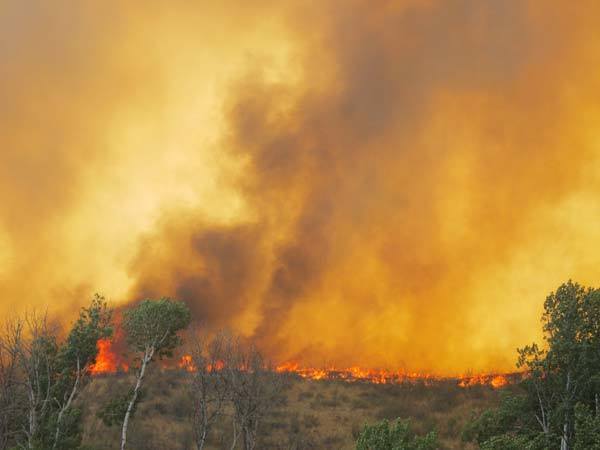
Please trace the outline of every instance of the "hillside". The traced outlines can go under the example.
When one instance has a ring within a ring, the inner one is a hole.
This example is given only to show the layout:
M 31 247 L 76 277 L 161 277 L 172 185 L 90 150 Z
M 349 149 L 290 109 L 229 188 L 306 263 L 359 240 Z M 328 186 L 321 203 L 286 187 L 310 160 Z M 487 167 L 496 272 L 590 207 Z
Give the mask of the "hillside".
M 278 404 L 259 427 L 259 449 L 352 449 L 356 435 L 365 423 L 382 419 L 411 418 L 415 432 L 424 432 L 435 428 L 445 449 L 473 448 L 460 440 L 461 429 L 474 412 L 496 405 L 501 391 L 488 386 L 458 387 L 455 382 L 437 382 L 431 385 L 418 382 L 399 385 L 306 380 L 290 375 Z M 194 448 L 192 431 L 189 420 L 191 412 L 190 398 L 187 392 L 188 375 L 182 371 L 156 369 L 149 376 L 143 398 L 131 426 L 129 441 L 132 449 L 157 450 L 190 450 Z M 107 402 L 110 396 L 126 391 L 131 385 L 130 375 L 118 374 L 95 377 L 87 387 L 88 395 L 81 396 L 87 400 L 82 406 L 84 417 L 84 444 L 95 450 L 111 450 L 117 448 L 119 427 L 107 428 L 96 415 L 99 407 Z M 226 416 L 216 426 L 209 439 L 209 449 L 229 449 L 231 432 L 231 421 Z

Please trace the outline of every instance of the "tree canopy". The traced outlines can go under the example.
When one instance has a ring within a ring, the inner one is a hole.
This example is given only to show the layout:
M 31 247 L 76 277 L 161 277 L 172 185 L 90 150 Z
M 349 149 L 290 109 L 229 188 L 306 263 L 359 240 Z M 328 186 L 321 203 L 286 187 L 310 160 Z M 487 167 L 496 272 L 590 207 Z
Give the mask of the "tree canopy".
M 594 427 L 600 423 L 600 289 L 588 288 L 568 280 L 546 298 L 542 318 L 544 342 L 541 346 L 534 343 L 518 350 L 518 365 L 525 373 L 520 392 L 506 397 L 499 408 L 485 412 L 470 424 L 465 431 L 465 437 L 476 441 L 485 449 L 508 450 L 513 448 L 532 449 L 558 448 L 562 450 L 600 448 L 600 435 Z

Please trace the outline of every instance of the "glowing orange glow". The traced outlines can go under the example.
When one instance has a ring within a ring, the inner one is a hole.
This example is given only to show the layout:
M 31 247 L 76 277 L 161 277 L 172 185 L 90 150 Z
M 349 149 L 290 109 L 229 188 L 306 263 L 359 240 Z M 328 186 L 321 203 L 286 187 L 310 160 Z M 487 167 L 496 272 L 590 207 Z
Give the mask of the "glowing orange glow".
M 424 373 L 367 368 L 356 366 L 341 368 L 331 366 L 326 368 L 303 367 L 297 362 L 289 361 L 275 366 L 275 372 L 283 374 L 294 374 L 304 379 L 316 381 L 323 380 L 351 382 L 362 382 L 376 384 L 422 383 L 426 385 L 431 385 L 438 382 L 455 381 L 460 388 L 467 388 L 477 386 L 489 386 L 495 389 L 501 388 L 516 381 L 520 378 L 521 374 L 488 374 L 466 375 L 455 377 L 447 377 Z M 128 365 L 118 359 L 112 348 L 112 341 L 103 339 L 97 342 L 99 352 L 96 364 L 91 369 L 91 373 L 95 375 L 110 373 L 115 373 L 120 366 L 123 371 L 128 371 Z M 185 354 L 177 362 L 177 368 L 192 373 L 198 370 L 191 354 Z M 210 372 L 222 370 L 224 366 L 224 361 L 218 361 L 213 364 L 207 364 L 206 371 Z M 162 368 L 166 370 L 175 366 L 167 364 L 162 364 Z M 240 370 L 246 370 L 243 366 Z
M 482 374 L 484 375 L 465 376 L 460 378 L 458 385 L 464 388 L 481 385 L 488 385 L 494 388 L 500 388 L 506 386 L 511 382 L 507 376 L 499 374 Z
M 191 355 L 186 355 L 182 356 L 178 364 L 179 368 L 183 369 L 189 372 L 193 372 L 197 370 L 197 369 L 193 361 L 193 359 Z
M 367 382 L 375 384 L 394 384 L 422 382 L 426 385 L 449 380 L 456 380 L 459 387 L 465 388 L 479 385 L 500 388 L 512 382 L 508 376 L 500 374 L 483 374 L 470 376 L 452 377 L 445 377 L 422 373 L 398 371 L 393 371 L 382 369 L 371 369 L 358 367 L 340 368 L 331 367 L 326 369 L 300 367 L 298 363 L 292 362 L 286 362 L 276 367 L 276 373 L 293 373 L 305 379 L 316 380 L 341 380 L 349 382 Z M 512 374 L 511 378 L 518 379 L 518 374 Z
M 98 353 L 95 364 L 92 365 L 89 370 L 92 375 L 106 374 L 115 373 L 119 370 L 128 371 L 129 367 L 127 363 L 120 361 L 117 355 L 113 350 L 113 342 L 108 339 L 100 339 L 97 343 Z

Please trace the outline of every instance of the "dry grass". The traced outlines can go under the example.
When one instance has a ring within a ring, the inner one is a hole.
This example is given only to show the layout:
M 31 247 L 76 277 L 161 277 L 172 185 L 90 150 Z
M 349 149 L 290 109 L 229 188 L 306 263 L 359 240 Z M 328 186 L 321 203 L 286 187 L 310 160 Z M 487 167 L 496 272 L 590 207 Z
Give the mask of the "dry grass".
M 463 390 L 451 382 L 443 382 L 430 386 L 419 384 L 393 385 L 378 385 L 337 381 L 313 381 L 291 378 L 277 407 L 271 411 L 260 427 L 258 449 L 352 449 L 357 434 L 364 424 L 384 419 L 411 418 L 415 432 L 423 433 L 436 428 L 444 449 L 474 449 L 459 439 L 465 423 L 476 412 L 494 405 L 500 394 L 490 388 L 479 386 Z M 189 418 L 191 409 L 185 374 L 173 371 L 154 371 L 147 380 L 144 397 L 132 424 L 129 439 L 131 450 L 194 450 L 193 438 Z M 83 404 L 84 418 L 84 443 L 93 450 L 111 450 L 116 448 L 119 441 L 119 427 L 107 428 L 96 416 L 97 410 L 111 395 L 127 391 L 133 381 L 127 374 L 95 378 L 88 388 L 87 401 Z M 231 431 L 231 421 L 227 418 L 217 424 L 210 438 L 208 449 L 228 448 Z

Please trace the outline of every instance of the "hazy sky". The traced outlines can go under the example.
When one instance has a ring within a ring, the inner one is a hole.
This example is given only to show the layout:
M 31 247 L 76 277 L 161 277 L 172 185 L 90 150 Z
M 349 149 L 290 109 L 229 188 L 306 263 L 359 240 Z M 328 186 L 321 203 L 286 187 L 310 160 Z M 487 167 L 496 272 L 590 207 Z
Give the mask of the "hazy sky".
M 600 52 L 599 1 L 451 0 L 208 1 L 204 0 L 139 1 L 0 0 L 0 314 L 12 314 L 37 306 L 68 315 L 99 291 L 118 305 L 145 296 L 170 296 L 188 301 L 196 317 L 212 328 L 228 326 L 256 340 L 272 358 L 314 364 L 352 364 L 448 373 L 512 369 L 517 347 L 539 338 L 539 317 L 544 296 L 569 278 L 598 287 L 600 274 Z

